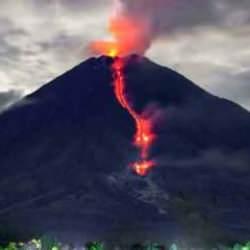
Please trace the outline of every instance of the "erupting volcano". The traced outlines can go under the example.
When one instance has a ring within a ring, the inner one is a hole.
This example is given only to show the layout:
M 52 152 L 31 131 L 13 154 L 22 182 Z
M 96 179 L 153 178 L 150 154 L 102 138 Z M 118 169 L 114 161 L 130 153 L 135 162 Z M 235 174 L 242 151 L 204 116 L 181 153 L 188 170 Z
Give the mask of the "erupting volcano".
M 124 75 L 124 68 L 126 64 L 126 60 L 122 57 L 134 53 L 143 54 L 148 47 L 150 43 L 148 38 L 150 27 L 146 20 L 138 19 L 133 18 L 127 14 L 118 11 L 119 14 L 117 14 L 110 19 L 109 27 L 109 31 L 114 38 L 112 41 L 99 41 L 93 42 L 90 46 L 91 50 L 98 54 L 103 54 L 111 57 L 115 60 L 112 65 L 112 69 L 114 81 L 114 92 L 117 99 L 121 106 L 126 109 L 133 118 L 136 126 L 136 132 L 134 138 L 134 144 L 140 151 L 140 159 L 134 163 L 131 164 L 132 168 L 138 175 L 143 176 L 147 175 L 152 167 L 155 165 L 154 161 L 149 160 L 149 149 L 153 142 L 156 136 L 152 130 L 152 123 L 151 119 L 142 115 L 137 113 L 127 99 L 126 94 L 126 83 Z
M 1 239 L 7 239 L 9 235 L 17 235 L 20 240 L 52 232 L 55 237 L 64 241 L 86 241 L 90 239 L 102 239 L 109 247 L 122 242 L 127 243 L 155 241 L 168 243 L 177 239 L 188 239 L 188 243 L 196 241 L 207 244 L 220 242 L 226 238 L 248 240 L 250 233 L 249 227 L 250 215 L 245 208 L 250 206 L 249 190 L 250 186 L 249 156 L 250 152 L 250 112 L 229 101 L 212 95 L 200 88 L 185 77 L 166 67 L 157 64 L 142 56 L 113 57 L 101 56 L 88 59 L 56 78 L 5 111 L 0 114 L 0 229 Z M 155 164 L 151 160 L 157 158 L 157 168 L 151 168 Z M 150 177 L 142 178 L 150 171 Z M 132 173 L 139 174 L 138 179 Z

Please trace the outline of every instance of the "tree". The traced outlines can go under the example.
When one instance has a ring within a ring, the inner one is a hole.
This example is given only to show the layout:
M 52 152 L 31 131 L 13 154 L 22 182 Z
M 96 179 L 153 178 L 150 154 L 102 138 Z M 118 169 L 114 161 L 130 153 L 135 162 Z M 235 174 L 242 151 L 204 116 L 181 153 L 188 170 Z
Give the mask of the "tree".
M 89 241 L 91 242 L 87 242 L 86 245 L 86 249 L 89 250 L 103 250 L 103 244 L 101 242 L 93 241 Z

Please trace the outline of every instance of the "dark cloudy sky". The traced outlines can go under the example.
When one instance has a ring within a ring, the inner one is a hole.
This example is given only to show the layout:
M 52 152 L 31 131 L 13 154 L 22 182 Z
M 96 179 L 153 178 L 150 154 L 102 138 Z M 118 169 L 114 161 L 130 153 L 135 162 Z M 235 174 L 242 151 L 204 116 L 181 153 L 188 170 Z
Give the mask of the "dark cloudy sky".
M 151 20 L 157 38 L 146 55 L 159 63 L 171 67 L 184 74 L 189 78 L 204 88 L 217 95 L 228 98 L 250 109 L 250 0 L 122 0 L 131 13 L 137 15 L 143 15 Z M 90 56 L 86 49 L 90 41 L 107 37 L 106 28 L 107 19 L 112 8 L 113 0 L 0 0 L 0 109 L 18 98 L 22 95 L 33 91 L 40 86 Z

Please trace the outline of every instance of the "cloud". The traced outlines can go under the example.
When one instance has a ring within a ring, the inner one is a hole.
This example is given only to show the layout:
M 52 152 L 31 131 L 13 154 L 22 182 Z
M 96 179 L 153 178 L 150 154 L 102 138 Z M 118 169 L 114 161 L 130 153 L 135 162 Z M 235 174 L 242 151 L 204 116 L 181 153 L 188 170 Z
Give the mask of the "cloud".
M 207 0 L 203 1 L 195 0 L 185 0 L 181 1 L 169 0 L 144 0 L 140 1 L 126 0 L 120 0 L 125 7 L 127 12 L 133 15 L 146 17 L 151 21 L 155 35 L 166 35 L 172 32 L 183 31 L 184 29 L 188 29 L 198 27 L 221 25 L 226 26 L 237 26 L 249 23 L 250 12 L 249 14 L 250 6 L 249 1 L 242 0 L 238 1 L 230 0 Z
M 250 70 L 250 46 L 249 44 L 250 34 L 248 25 L 236 28 L 230 28 L 208 27 L 198 28 L 191 31 L 179 32 L 165 40 L 158 41 L 156 45 L 151 49 L 148 55 L 153 59 L 163 64 L 173 68 L 183 74 L 194 82 L 210 92 L 221 97 L 225 97 L 238 103 L 246 108 L 250 109 L 249 95 L 247 93 L 249 84 Z
M 63 72 L 76 65 L 86 57 L 85 48 L 90 40 L 94 39 L 95 32 L 99 30 L 98 25 L 101 26 L 96 20 L 96 14 L 89 15 L 93 9 L 79 8 L 78 15 L 74 9 L 76 7 L 74 3 L 70 1 L 34 1 L 28 0 L 25 4 L 14 1 L 4 1 L 3 5 L 0 11 L 0 21 L 2 25 L 0 27 L 0 41 L 1 45 L 0 52 L 0 76 L 1 82 L 0 91 L 6 91 L 14 88 L 28 93 L 34 90 Z M 98 14 L 99 20 L 106 20 L 106 15 Z M 88 6 L 94 6 L 89 2 Z
M 9 90 L 11 91 L 1 92 L 0 93 L 0 112 L 15 102 L 20 99 L 21 95 L 21 93 L 17 91 L 13 90 Z
M 249 42 L 250 38 L 250 2 L 246 0 L 235 1 L 233 0 L 207 0 L 203 1 L 197 0 L 185 0 L 181 1 L 167 0 L 145 0 L 141 1 L 125 0 L 121 0 L 125 7 L 127 12 L 137 17 L 141 16 L 150 20 L 152 25 L 152 39 L 156 40 L 148 54 L 152 58 L 161 63 L 177 69 L 195 82 L 211 92 L 222 97 L 228 98 L 239 103 L 246 108 L 250 108 L 250 103 L 247 99 L 246 92 L 248 90 L 250 73 L 250 62 L 249 58 L 250 48 Z
M 250 47 L 249 43 L 250 37 L 249 27 L 250 17 L 250 2 L 246 0 L 212 0 L 208 1 L 192 0 L 143 0 L 139 1 L 129 0 L 122 0 L 129 12 L 137 16 L 142 15 L 151 20 L 153 27 L 153 35 L 156 40 L 147 55 L 157 62 L 176 69 L 201 86 L 215 94 L 231 99 L 250 109 L 249 99 L 247 94 L 250 68 Z M 106 37 L 106 25 L 113 1 L 109 0 L 44 0 L 28 0 L 24 2 L 12 0 L 2 0 L 0 14 L 0 78 L 1 82 L 0 91 L 4 92 L 15 89 L 24 93 L 29 93 L 80 62 L 90 56 L 86 50 L 89 42 Z
M 250 90 L 250 70 L 246 69 L 248 70 L 244 70 L 241 72 L 237 72 L 231 75 L 229 74 L 231 81 L 228 81 L 227 87 L 228 97 L 230 99 L 234 100 L 239 103 L 240 103 L 244 106 L 249 108 L 250 110 L 250 100 L 249 96 Z M 225 91 L 223 87 L 219 84 L 217 85 L 218 93 L 222 96 Z M 221 79 L 225 82 L 229 79 L 226 78 L 225 79 Z

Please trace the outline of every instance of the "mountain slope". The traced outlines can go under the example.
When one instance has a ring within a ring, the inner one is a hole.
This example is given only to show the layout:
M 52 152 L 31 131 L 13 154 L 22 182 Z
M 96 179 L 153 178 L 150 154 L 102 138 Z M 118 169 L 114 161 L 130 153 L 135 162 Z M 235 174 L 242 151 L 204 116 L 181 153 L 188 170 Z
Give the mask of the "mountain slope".
M 135 148 L 130 144 L 134 131 L 134 123 L 129 115 L 117 102 L 113 93 L 112 85 L 111 58 L 106 57 L 92 58 L 84 62 L 43 87 L 0 115 L 0 223 L 20 237 L 25 237 L 35 233 L 51 232 L 66 238 L 81 236 L 82 240 L 97 239 L 150 239 L 182 238 L 211 241 L 238 238 L 246 238 L 250 236 L 250 214 L 248 210 L 250 203 L 249 189 L 250 171 L 250 113 L 233 103 L 211 95 L 174 71 L 151 62 L 147 59 L 136 56 L 127 57 L 128 62 L 125 71 L 129 98 L 139 113 L 146 109 L 157 113 L 155 120 L 155 128 L 158 138 L 151 152 L 158 164 L 149 176 L 142 178 L 135 176 L 127 166 L 137 157 Z

